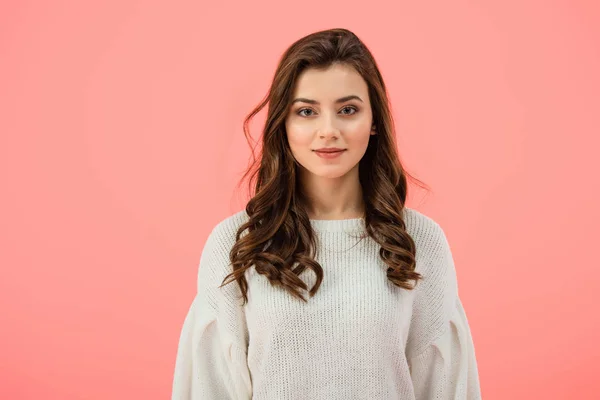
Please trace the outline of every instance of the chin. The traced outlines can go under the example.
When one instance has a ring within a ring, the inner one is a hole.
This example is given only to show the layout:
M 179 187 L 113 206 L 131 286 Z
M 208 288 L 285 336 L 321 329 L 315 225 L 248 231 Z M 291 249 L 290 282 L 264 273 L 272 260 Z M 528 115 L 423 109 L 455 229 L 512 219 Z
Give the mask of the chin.
M 320 169 L 318 168 L 310 171 L 313 175 L 318 176 L 323 178 L 334 179 L 339 178 L 347 174 L 350 170 L 343 168 L 336 167 L 338 168 Z

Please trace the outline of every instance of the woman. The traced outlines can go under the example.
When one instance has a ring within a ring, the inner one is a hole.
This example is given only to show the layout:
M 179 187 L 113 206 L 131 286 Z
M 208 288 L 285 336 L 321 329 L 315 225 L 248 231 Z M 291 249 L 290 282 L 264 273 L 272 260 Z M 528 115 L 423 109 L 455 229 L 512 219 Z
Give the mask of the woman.
M 371 53 L 353 33 L 342 28 L 313 33 L 294 43 L 282 57 L 267 98 L 245 119 L 244 130 L 246 136 L 249 120 L 268 104 L 268 115 L 263 134 L 261 161 L 254 160 L 255 193 L 243 210 L 219 222 L 209 234 L 200 259 L 196 295 L 183 325 L 176 361 L 172 399 L 244 399 L 267 400 L 304 399 L 481 399 L 473 340 L 459 296 L 453 259 L 444 231 L 433 219 L 405 206 L 408 173 L 401 166 L 396 150 L 393 123 L 384 83 Z

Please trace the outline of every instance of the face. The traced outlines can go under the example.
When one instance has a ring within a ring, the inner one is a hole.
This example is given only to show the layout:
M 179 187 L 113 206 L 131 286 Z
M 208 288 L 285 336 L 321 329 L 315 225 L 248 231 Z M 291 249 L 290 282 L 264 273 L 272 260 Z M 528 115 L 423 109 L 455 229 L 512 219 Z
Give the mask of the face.
M 359 163 L 366 151 L 370 136 L 376 134 L 372 124 L 372 113 L 366 81 L 352 67 L 338 64 L 324 70 L 306 69 L 300 75 L 292 98 L 293 102 L 286 118 L 285 126 L 288 142 L 295 159 L 300 165 L 301 172 L 327 178 L 339 178 L 351 172 L 357 173 Z M 321 157 L 315 149 L 334 147 L 345 150 L 333 158 Z

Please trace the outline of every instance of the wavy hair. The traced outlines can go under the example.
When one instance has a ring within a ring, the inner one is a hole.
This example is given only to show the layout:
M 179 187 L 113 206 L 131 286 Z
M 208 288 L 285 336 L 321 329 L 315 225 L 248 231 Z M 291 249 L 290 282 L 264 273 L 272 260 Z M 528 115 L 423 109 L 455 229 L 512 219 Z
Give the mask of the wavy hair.
M 378 134 L 371 135 L 366 152 L 359 164 L 359 177 L 363 192 L 366 233 L 380 245 L 379 255 L 387 265 L 387 277 L 394 285 L 409 290 L 414 288 L 408 281 L 423 279 L 415 270 L 416 245 L 406 229 L 402 214 L 407 194 L 407 177 L 423 187 L 422 182 L 410 175 L 401 164 L 396 149 L 394 125 L 385 85 L 374 58 L 363 42 L 350 30 L 340 28 L 316 32 L 302 38 L 291 45 L 281 57 L 270 88 L 264 99 L 244 120 L 244 133 L 250 146 L 249 122 L 268 104 L 268 112 L 262 136 L 260 162 L 256 157 L 252 146 L 252 162 L 239 184 L 250 174 L 249 187 L 250 199 L 245 207 L 249 220 L 239 227 L 234 244 L 229 254 L 233 272 L 227 275 L 219 287 L 237 280 L 246 305 L 248 285 L 244 273 L 253 266 L 257 273 L 264 275 L 272 285 L 281 286 L 293 296 L 307 303 L 300 290 L 308 290 L 306 283 L 298 276 L 307 268 L 316 273 L 316 282 L 309 292 L 310 298 L 316 293 L 323 279 L 323 268 L 314 258 L 317 245 L 307 211 L 307 203 L 298 179 L 298 164 L 293 156 L 286 137 L 285 120 L 291 106 L 293 90 L 301 72 L 307 68 L 326 68 L 337 62 L 353 67 L 367 83 L 371 102 L 373 121 Z

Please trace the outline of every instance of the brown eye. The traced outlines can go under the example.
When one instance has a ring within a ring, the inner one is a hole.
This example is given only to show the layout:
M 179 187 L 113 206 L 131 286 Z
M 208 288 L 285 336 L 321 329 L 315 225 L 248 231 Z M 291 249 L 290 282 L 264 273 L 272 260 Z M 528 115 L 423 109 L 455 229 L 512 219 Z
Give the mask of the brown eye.
M 299 115 L 303 116 L 307 116 L 308 115 L 301 114 L 303 110 L 304 111 L 312 111 L 312 110 L 305 108 L 300 110 L 296 113 Z
M 348 115 L 352 115 L 356 113 L 357 112 L 359 111 L 354 107 L 348 106 L 349 107 L 344 107 L 344 109 L 349 109 L 354 110 L 354 112 L 350 114 L 345 114 Z
M 356 108 L 352 106 L 349 106 L 345 107 L 341 110 L 348 110 L 346 109 L 354 110 L 354 112 L 350 113 L 344 113 L 342 114 L 348 115 L 352 115 L 358 112 L 357 108 Z M 312 110 L 307 108 L 303 108 L 305 109 L 300 109 L 297 113 L 298 115 L 303 116 L 309 116 L 311 115 L 302 114 L 303 111 L 311 111 L 312 113 Z

